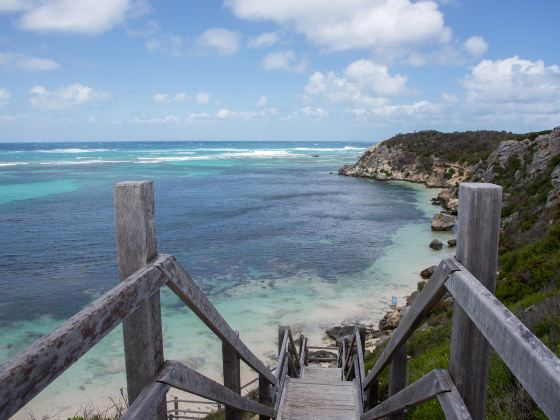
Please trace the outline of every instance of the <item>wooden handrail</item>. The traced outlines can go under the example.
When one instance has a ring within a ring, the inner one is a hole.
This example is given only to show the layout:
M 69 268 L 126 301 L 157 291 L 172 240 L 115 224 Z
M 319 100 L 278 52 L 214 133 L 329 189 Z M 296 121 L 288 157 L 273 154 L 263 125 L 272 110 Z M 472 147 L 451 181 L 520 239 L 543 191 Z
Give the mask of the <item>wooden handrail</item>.
M 8 418 L 21 408 L 95 345 L 124 319 L 131 314 L 148 298 L 158 291 L 160 287 L 167 279 L 157 266 L 171 258 L 162 254 L 156 260 L 114 287 L 91 304 L 66 321 L 62 325 L 38 340 L 23 352 L 0 365 L 0 417 Z
M 455 388 L 451 386 L 452 382 L 448 372 L 443 369 L 435 369 L 415 382 L 368 411 L 361 416 L 361 420 L 371 420 L 385 417 L 434 398 L 443 393 L 454 393 L 456 398 L 458 394 Z M 467 420 L 471 418 L 459 395 L 460 398 L 453 400 L 457 405 L 444 404 L 446 418 Z M 450 400 L 446 398 L 446 403 Z
M 187 367 L 176 361 L 166 361 L 163 369 L 156 377 L 157 382 L 166 384 L 189 393 L 221 403 L 227 406 L 230 406 L 240 410 L 272 417 L 276 416 L 272 408 L 242 396 L 233 391 L 221 384 Z
M 560 404 L 560 359 L 541 342 L 538 338 L 459 262 L 455 261 L 460 270 L 453 273 L 445 286 L 500 357 L 546 415 L 551 419 L 558 415 Z
M 227 342 L 230 346 L 234 348 L 242 360 L 266 378 L 271 384 L 275 384 L 275 377 L 259 358 L 253 354 L 215 308 L 202 291 L 173 256 L 158 266 L 167 276 L 168 280 L 167 285 L 199 318 L 223 341 Z
M 388 343 L 373 368 L 368 374 L 365 380 L 364 389 L 370 386 L 372 382 L 390 362 L 395 352 L 412 334 L 424 318 L 429 312 L 439 301 L 445 293 L 444 285 L 451 274 L 458 269 L 453 259 L 446 259 L 441 261 L 436 270 L 419 294 L 414 303 L 400 322 L 396 330 L 392 333 Z

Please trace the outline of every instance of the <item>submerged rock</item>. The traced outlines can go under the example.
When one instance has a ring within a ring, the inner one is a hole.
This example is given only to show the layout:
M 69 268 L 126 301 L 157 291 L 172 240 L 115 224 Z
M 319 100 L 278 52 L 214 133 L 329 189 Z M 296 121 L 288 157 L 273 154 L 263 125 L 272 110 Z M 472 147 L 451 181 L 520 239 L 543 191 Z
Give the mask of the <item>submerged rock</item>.
M 311 359 L 312 358 L 326 359 L 329 358 L 337 359 L 337 355 L 336 353 L 325 350 L 320 350 L 316 351 L 310 351 L 307 353 L 307 357 Z
M 432 219 L 431 226 L 432 230 L 437 231 L 446 231 L 451 230 L 456 223 L 456 217 L 452 215 L 444 213 L 437 213 Z
M 457 243 L 457 240 L 455 239 L 451 239 L 447 241 L 449 247 L 455 247 Z
M 423 270 L 422 270 L 420 274 L 422 278 L 427 279 L 429 279 L 435 271 L 437 267 L 434 265 L 435 266 L 431 266 Z
M 439 240 L 437 239 L 435 239 L 431 241 L 429 245 L 430 247 L 431 248 L 435 250 L 439 250 L 443 247 L 443 243 Z

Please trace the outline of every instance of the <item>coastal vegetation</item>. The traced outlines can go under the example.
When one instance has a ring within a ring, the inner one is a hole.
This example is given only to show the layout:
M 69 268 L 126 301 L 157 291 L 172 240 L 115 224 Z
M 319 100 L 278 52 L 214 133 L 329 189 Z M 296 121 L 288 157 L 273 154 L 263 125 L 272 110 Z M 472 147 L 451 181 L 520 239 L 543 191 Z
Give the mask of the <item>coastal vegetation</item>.
M 357 176 L 372 176 L 366 166 L 384 165 L 394 169 L 385 169 L 393 173 L 403 173 L 403 167 L 415 162 L 417 171 L 426 173 L 412 173 L 408 168 L 405 178 L 415 181 L 427 177 L 434 164 L 462 164 L 465 172 L 464 181 L 497 183 L 503 187 L 502 227 L 496 295 L 550 350 L 560 357 L 560 207 L 558 175 L 560 171 L 560 128 L 550 131 L 530 133 L 520 135 L 503 132 L 482 131 L 459 133 L 444 133 L 429 131 L 398 135 L 376 146 L 375 151 L 354 166 L 363 172 L 351 174 Z M 433 369 L 449 367 L 452 298 L 446 298 L 436 306 L 420 328 L 408 341 L 408 383 L 415 381 Z M 489 373 L 487 415 L 489 419 L 539 419 L 546 418 L 501 360 L 492 353 Z M 444 418 L 439 403 L 432 401 L 408 410 L 406 418 Z M 451 168 L 445 169 L 442 183 L 450 188 L 440 195 L 447 211 L 457 210 L 446 206 L 457 193 L 457 188 L 444 182 L 455 175 Z M 387 342 L 382 342 L 374 351 L 366 355 L 366 371 L 372 368 Z M 387 394 L 388 376 L 387 368 L 380 380 L 380 397 L 385 398 Z M 393 159 L 397 155 L 404 157 L 401 161 Z

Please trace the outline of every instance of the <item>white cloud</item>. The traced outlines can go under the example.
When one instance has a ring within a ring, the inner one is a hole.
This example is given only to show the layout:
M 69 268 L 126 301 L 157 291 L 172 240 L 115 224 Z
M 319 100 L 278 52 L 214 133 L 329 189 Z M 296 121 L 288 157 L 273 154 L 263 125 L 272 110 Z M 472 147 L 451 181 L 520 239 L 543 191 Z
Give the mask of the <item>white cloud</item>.
M 211 28 L 202 33 L 198 38 L 197 41 L 198 46 L 214 50 L 218 55 L 231 55 L 237 52 L 240 48 L 240 35 L 236 32 L 223 28 Z
M 224 108 L 217 111 L 216 116 L 217 117 L 220 119 L 225 119 L 233 117 L 235 114 L 235 112 L 231 110 Z
M 144 2 L 134 2 L 130 0 L 43 0 L 39 2 L 21 1 L 21 9 L 23 13 L 19 20 L 19 26 L 23 29 L 38 32 L 66 32 L 86 34 L 96 34 L 110 30 L 125 20 L 127 13 L 135 13 L 134 7 L 143 7 Z
M 157 38 L 153 38 L 147 41 L 146 44 L 147 49 L 151 52 L 160 52 L 175 58 L 181 57 L 183 53 L 183 39 L 179 36 L 172 34 L 166 34 Z
M 471 69 L 471 73 L 464 77 L 462 82 L 467 91 L 467 99 L 472 103 L 480 102 L 489 103 L 505 103 L 509 102 L 526 103 L 558 103 L 560 99 L 560 67 L 556 65 L 545 66 L 543 60 L 533 61 L 521 59 L 517 56 L 500 60 L 483 60 Z
M 268 102 L 268 98 L 265 96 L 260 96 L 256 103 L 257 108 L 258 107 L 262 107 L 266 106 L 267 102 Z
M 209 103 L 210 99 L 210 94 L 202 91 L 198 93 L 197 94 L 195 99 L 197 104 L 199 104 L 204 105 Z
M 30 7 L 31 3 L 29 1 L 23 0 L 0 0 L 0 13 L 5 12 L 15 12 L 24 10 Z
M 278 34 L 275 32 L 266 32 L 254 37 L 250 37 L 247 42 L 247 47 L 253 49 L 258 49 L 272 46 L 278 42 Z
M 127 121 L 130 124 L 136 124 L 157 125 L 169 125 L 167 124 L 180 125 L 180 119 L 174 115 L 168 115 L 163 117 L 136 117 Z
M 0 52 L 0 69 L 10 71 L 20 70 L 27 71 L 42 71 L 55 70 L 60 68 L 60 64 L 53 60 L 44 58 L 32 57 L 21 53 L 5 52 Z
M 38 108 L 50 110 L 60 110 L 67 109 L 96 100 L 101 100 L 109 98 L 109 94 L 101 90 L 97 90 L 79 83 L 75 83 L 70 85 L 62 87 L 52 91 L 48 90 L 42 86 L 35 86 L 29 91 L 31 105 Z
M 444 17 L 435 1 L 425 1 L 413 2 L 409 0 L 355 0 L 339 1 L 309 0 L 304 1 L 298 0 L 269 1 L 257 0 L 226 0 L 225 5 L 231 9 L 236 16 L 255 21 L 272 21 L 301 33 L 311 42 L 330 51 L 346 50 L 359 48 L 384 50 L 388 48 L 424 45 L 430 42 L 440 43 L 451 41 L 451 31 L 444 23 Z
M 305 107 L 301 109 L 301 110 L 304 115 L 308 117 L 316 118 L 321 119 L 328 117 L 328 113 L 325 109 L 318 107 L 314 108 L 310 107 Z
M 210 118 L 210 114 L 202 112 L 203 113 L 190 113 L 187 117 L 187 123 L 196 123 L 196 122 L 208 120 Z
M 368 106 L 380 105 L 386 102 L 385 96 L 393 96 L 406 94 L 411 92 L 406 86 L 407 78 L 399 74 L 391 75 L 387 67 L 362 59 L 353 62 L 346 67 L 341 75 L 337 75 L 333 72 L 316 72 L 311 75 L 304 91 L 304 97 L 309 99 L 316 98 L 326 99 L 329 103 L 350 103 L 355 105 Z
M 6 104 L 9 100 L 11 96 L 10 92 L 7 90 L 3 88 L 0 88 L 0 106 L 2 106 Z
M 291 50 L 280 50 L 282 51 L 271 52 L 265 56 L 262 62 L 262 68 L 266 70 L 285 70 L 291 72 L 297 73 L 305 71 L 306 65 L 305 60 L 297 60 L 296 54 Z
M 187 94 L 183 92 L 180 92 L 173 95 L 170 95 L 166 93 L 157 93 L 153 95 L 152 100 L 155 104 L 162 105 L 168 104 L 172 102 L 179 103 L 185 102 L 188 98 Z
M 486 53 L 488 49 L 488 44 L 482 36 L 471 36 L 465 41 L 464 46 L 468 53 L 475 57 L 479 57 Z

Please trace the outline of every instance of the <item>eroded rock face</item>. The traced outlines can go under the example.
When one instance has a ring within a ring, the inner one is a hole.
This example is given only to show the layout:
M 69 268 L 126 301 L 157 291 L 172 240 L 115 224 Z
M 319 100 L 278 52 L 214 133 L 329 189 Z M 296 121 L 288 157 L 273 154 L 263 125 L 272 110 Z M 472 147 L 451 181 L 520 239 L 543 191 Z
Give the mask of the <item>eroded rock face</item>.
M 402 150 L 397 147 L 388 147 L 381 143 L 367 149 L 354 165 L 347 165 L 340 168 L 338 173 L 341 175 L 372 178 L 380 180 L 404 180 L 414 182 L 423 183 L 431 187 L 447 187 L 454 186 L 468 177 L 470 173 L 470 167 L 453 162 L 444 162 L 435 158 L 433 164 L 428 168 L 423 165 L 420 156 L 412 159 Z
M 551 174 L 551 182 L 553 189 L 549 193 L 547 199 L 546 208 L 550 208 L 554 206 L 560 202 L 560 164 L 558 164 Z
M 452 215 L 444 213 L 437 213 L 432 219 L 431 225 L 431 229 L 435 231 L 447 231 L 452 230 L 453 226 L 457 223 L 456 217 Z
M 399 311 L 398 309 L 392 309 L 386 313 L 384 317 L 379 323 L 379 330 L 384 331 L 394 329 L 397 327 L 400 320 Z

